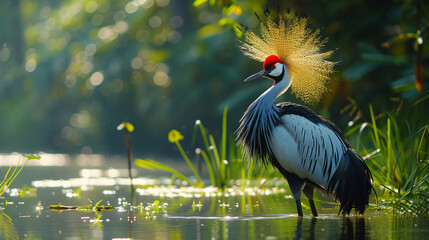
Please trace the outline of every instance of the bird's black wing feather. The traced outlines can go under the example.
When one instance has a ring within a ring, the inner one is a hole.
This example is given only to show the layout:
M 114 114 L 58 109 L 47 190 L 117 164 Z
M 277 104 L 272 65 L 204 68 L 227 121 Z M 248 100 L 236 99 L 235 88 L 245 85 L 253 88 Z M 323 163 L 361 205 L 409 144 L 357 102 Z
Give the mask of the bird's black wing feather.
M 283 115 L 288 114 L 292 114 L 304 117 L 310 121 L 316 124 L 321 124 L 327 127 L 336 133 L 341 139 L 348 148 L 352 148 L 348 142 L 345 138 L 342 133 L 331 121 L 327 119 L 322 116 L 316 114 L 315 112 L 308 108 L 304 106 L 297 104 L 289 102 L 282 102 L 276 105 L 276 106 L 282 110 L 281 113 Z

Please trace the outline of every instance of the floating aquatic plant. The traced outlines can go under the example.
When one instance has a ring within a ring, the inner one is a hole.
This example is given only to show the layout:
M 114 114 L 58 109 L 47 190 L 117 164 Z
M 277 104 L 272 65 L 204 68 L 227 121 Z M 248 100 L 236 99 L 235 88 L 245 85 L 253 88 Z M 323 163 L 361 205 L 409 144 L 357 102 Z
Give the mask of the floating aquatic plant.
M 146 206 L 143 206 L 143 202 L 142 204 L 141 202 L 139 208 L 141 213 L 148 216 L 154 216 L 160 214 L 166 214 L 167 212 L 167 208 L 168 204 L 163 202 L 162 204 L 159 200 L 156 200 L 152 203 L 148 202 Z
M 112 206 L 103 206 L 99 204 L 104 200 L 101 200 L 97 202 L 96 202 L 92 200 L 89 200 L 91 204 L 87 205 L 79 206 L 69 206 L 63 205 L 60 203 L 57 205 L 53 205 L 49 206 L 49 210 L 54 211 L 58 211 L 58 212 L 74 210 L 81 212 L 87 212 L 85 213 L 95 212 L 106 211 L 110 211 L 114 210 L 114 207 Z

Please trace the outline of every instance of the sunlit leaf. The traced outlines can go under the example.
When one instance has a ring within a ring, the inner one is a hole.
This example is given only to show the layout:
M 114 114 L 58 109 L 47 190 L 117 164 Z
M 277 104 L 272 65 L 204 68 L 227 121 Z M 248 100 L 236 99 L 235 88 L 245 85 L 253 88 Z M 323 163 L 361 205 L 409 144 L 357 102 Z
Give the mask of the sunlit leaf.
M 206 3 L 208 1 L 206 0 L 196 0 L 193 2 L 193 6 L 196 7 L 198 7 Z
M 226 7 L 225 14 L 227 15 L 234 14 L 238 16 L 242 14 L 242 10 L 240 6 L 234 5 L 232 5 L 227 8 Z
M 217 24 L 209 24 L 211 25 L 207 25 L 199 29 L 197 33 L 197 37 L 201 39 L 209 37 L 214 35 L 219 34 L 222 32 L 222 26 L 221 26 Z
M 174 129 L 170 131 L 168 135 L 168 140 L 172 143 L 174 143 L 184 139 L 183 135 L 178 131 Z
M 414 89 L 415 89 L 414 80 L 414 75 L 411 75 L 397 80 L 391 83 L 392 88 L 394 92 L 403 92 L 410 91 Z
M 41 156 L 33 154 L 23 154 L 21 155 L 29 160 L 40 160 L 41 158 Z
M 134 127 L 131 123 L 127 122 L 122 122 L 121 124 L 117 126 L 117 130 L 120 130 L 118 131 L 125 129 L 123 128 L 127 129 L 128 132 L 132 132 L 134 131 Z
M 178 178 L 185 181 L 194 186 L 195 184 L 192 183 L 192 181 L 176 170 L 163 164 L 153 160 L 148 159 L 146 160 L 141 159 L 137 159 L 136 158 L 135 163 L 137 166 L 152 170 L 157 169 L 168 172 L 173 174 Z

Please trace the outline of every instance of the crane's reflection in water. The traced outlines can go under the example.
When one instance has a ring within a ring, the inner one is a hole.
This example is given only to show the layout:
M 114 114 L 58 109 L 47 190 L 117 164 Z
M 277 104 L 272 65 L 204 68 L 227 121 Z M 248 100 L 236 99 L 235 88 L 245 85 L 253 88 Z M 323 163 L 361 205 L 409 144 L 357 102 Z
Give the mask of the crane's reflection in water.
M 208 237 L 212 239 L 237 239 L 237 237 L 244 239 L 318 239 L 322 238 L 345 239 L 370 239 L 366 231 L 368 230 L 365 224 L 365 217 L 361 216 L 355 217 L 354 216 L 346 217 L 327 215 L 316 218 L 307 217 L 299 218 L 295 215 L 291 214 L 270 214 L 270 215 L 250 217 L 234 217 L 230 216 L 220 217 L 198 216 L 167 216 L 167 223 L 175 224 L 193 225 L 195 230 L 193 238 L 198 239 L 207 239 Z M 187 221 L 192 221 L 192 224 Z

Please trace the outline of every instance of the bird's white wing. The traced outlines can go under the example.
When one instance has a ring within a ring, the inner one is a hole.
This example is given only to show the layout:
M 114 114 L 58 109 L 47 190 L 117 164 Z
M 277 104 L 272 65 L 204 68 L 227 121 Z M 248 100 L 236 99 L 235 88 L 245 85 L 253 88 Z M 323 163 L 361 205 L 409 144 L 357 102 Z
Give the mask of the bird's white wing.
M 342 139 L 337 132 L 332 129 L 329 124 L 319 119 L 319 121 L 311 121 L 302 116 L 291 114 L 287 114 L 282 117 L 282 124 L 276 127 L 273 132 L 272 139 L 274 153 L 277 159 L 286 170 L 296 174 L 301 178 L 308 179 L 326 188 L 340 161 L 343 155 L 347 150 L 346 144 Z

